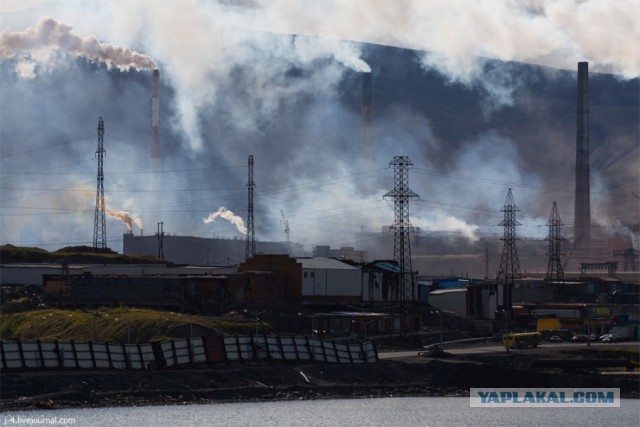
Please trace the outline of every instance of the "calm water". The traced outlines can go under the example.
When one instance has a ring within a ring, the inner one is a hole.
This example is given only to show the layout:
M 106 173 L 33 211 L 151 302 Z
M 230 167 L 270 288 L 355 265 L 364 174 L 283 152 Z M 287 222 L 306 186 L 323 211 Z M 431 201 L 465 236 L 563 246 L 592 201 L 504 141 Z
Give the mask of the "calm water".
M 428 398 L 395 398 L 298 401 L 290 402 L 234 403 L 174 406 L 158 406 L 127 408 L 69 409 L 49 411 L 42 410 L 0 413 L 0 425 L 29 425 L 28 417 L 32 417 L 33 425 L 48 425 L 44 419 L 75 419 L 75 426 L 257 426 L 265 427 L 276 426 L 434 426 L 442 427 L 479 425 L 483 427 L 498 426 L 599 426 L 616 427 L 636 426 L 640 424 L 640 400 L 623 399 L 620 408 L 505 408 L 499 409 L 469 408 L 469 398 L 432 397 Z

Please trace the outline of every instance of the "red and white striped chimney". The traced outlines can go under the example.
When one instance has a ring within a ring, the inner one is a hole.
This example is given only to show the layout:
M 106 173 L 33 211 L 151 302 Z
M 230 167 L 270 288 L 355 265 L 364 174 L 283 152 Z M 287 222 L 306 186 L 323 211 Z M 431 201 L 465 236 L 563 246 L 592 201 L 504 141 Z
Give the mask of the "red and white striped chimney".
M 161 149 L 160 138 L 159 115 L 159 69 L 153 70 L 152 93 L 152 133 L 150 149 L 150 172 L 159 172 L 161 169 Z

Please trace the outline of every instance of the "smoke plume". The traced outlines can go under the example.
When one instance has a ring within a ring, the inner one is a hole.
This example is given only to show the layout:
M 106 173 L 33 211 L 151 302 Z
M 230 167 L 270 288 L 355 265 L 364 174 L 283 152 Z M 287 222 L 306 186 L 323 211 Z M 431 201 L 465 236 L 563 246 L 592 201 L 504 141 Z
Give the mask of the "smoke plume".
M 393 171 L 387 166 L 394 155 L 408 155 L 414 164 L 410 187 L 422 197 L 411 204 L 411 223 L 426 232 L 452 230 L 471 240 L 502 234 L 497 224 L 507 188 L 512 187 L 522 215 L 524 237 L 542 234 L 552 202 L 557 201 L 562 218 L 571 218 L 575 154 L 575 68 L 578 61 L 589 61 L 593 156 L 593 217 L 609 223 L 637 224 L 638 183 L 638 79 L 640 61 L 635 46 L 640 44 L 640 21 L 631 19 L 629 11 L 640 9 L 638 0 L 602 1 L 489 0 L 483 1 L 355 0 L 321 0 L 313 3 L 271 0 L 227 1 L 182 0 L 179 4 L 146 0 L 127 2 L 95 1 L 89 9 L 76 2 L 45 0 L 38 7 L 1 15 L 3 28 L 0 58 L 1 121 L 0 232 L 5 242 L 53 248 L 91 241 L 95 180 L 95 116 L 108 118 L 109 161 L 104 168 L 113 205 L 130 212 L 143 211 L 145 223 L 162 221 L 172 234 L 209 237 L 212 229 L 201 218 L 222 216 L 220 210 L 209 215 L 211 206 L 225 206 L 230 213 L 246 210 L 246 155 L 256 156 L 256 236 L 262 240 L 282 240 L 281 209 L 287 214 L 293 240 L 307 245 L 352 246 L 357 232 L 377 232 L 394 221 L 393 201 L 381 197 L 393 188 Z M 126 68 L 154 68 L 153 62 L 108 59 L 120 52 L 101 54 L 106 42 L 149 54 L 161 70 L 162 192 L 148 180 L 151 75 Z M 373 107 L 371 167 L 361 171 L 361 72 L 371 70 Z M 68 210 L 78 182 L 92 190 L 83 210 Z M 111 242 L 122 240 L 111 226 Z
M 57 21 L 50 17 L 44 17 L 39 20 L 35 26 L 20 32 L 5 30 L 0 33 L 0 58 L 8 58 L 25 53 L 46 49 L 51 50 L 60 50 L 68 54 L 102 62 L 111 66 L 124 70 L 131 68 L 140 69 L 156 69 L 156 63 L 148 56 L 131 50 L 127 48 L 100 42 L 94 35 L 82 37 L 74 33 L 72 26 Z M 24 62 L 20 63 L 24 66 Z
M 105 209 L 106 214 L 111 217 L 121 220 L 125 224 L 127 225 L 128 231 L 132 231 L 134 222 L 142 231 L 143 227 L 143 224 L 141 219 L 137 217 L 133 216 L 128 212 L 123 210 L 118 210 L 111 208 L 107 206 Z
M 237 216 L 231 211 L 224 207 L 220 207 L 218 210 L 210 214 L 207 218 L 203 219 L 204 224 L 208 224 L 214 222 L 217 217 L 220 217 L 226 220 L 235 225 L 238 231 L 243 234 L 247 235 L 247 230 L 241 217 Z

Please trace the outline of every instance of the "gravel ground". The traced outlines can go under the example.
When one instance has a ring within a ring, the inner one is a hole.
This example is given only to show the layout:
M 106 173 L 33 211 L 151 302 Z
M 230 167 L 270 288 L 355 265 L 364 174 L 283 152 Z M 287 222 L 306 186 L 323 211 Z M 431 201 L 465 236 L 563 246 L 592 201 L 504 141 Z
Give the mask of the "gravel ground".
M 77 371 L 3 372 L 0 376 L 0 410 L 4 411 L 16 409 L 145 405 L 162 404 L 205 403 L 223 401 L 236 401 L 341 398 L 360 398 L 398 396 L 467 396 L 470 387 L 609 387 L 620 388 L 622 397 L 639 398 L 639 377 L 634 378 L 594 374 L 585 375 L 541 372 L 514 368 L 484 361 L 469 361 L 446 358 L 422 358 L 414 361 L 406 360 L 357 365 L 321 364 L 295 365 L 236 365 L 224 364 L 188 370 L 120 371 Z

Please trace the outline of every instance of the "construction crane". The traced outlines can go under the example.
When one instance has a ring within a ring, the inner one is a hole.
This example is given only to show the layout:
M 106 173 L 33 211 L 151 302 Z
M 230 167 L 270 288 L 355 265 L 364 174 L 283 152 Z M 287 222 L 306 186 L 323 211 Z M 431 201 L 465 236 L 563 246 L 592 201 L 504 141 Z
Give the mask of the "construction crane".
M 281 209 L 282 221 L 282 222 L 285 227 L 284 231 L 285 233 L 287 243 L 288 242 L 290 241 L 290 232 L 288 220 L 286 220 L 286 219 L 282 210 Z

